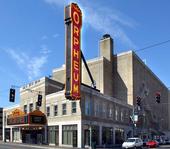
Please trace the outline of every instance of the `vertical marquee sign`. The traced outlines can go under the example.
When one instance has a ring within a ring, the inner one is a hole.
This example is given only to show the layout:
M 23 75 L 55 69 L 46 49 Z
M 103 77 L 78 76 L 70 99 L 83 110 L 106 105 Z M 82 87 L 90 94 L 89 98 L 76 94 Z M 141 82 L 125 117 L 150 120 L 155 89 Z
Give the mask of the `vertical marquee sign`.
M 65 35 L 66 41 L 65 39 L 66 51 L 66 74 L 65 91 L 65 95 L 67 99 L 76 100 L 80 99 L 81 93 L 80 94 L 81 80 L 81 40 L 81 34 L 82 18 L 82 14 L 80 9 L 77 4 L 73 3 L 71 3 L 71 4 L 65 7 L 65 27 L 66 25 L 65 31 L 66 37 Z

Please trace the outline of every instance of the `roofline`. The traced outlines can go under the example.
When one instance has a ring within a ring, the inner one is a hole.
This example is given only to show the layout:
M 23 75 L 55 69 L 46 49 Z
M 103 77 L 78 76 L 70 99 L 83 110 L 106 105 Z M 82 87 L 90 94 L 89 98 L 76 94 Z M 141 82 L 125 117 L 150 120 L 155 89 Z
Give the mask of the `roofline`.
M 97 57 L 92 59 L 87 60 L 88 65 L 90 63 L 96 62 L 102 60 L 103 60 L 104 57 L 103 56 L 99 56 L 101 57 Z M 60 71 L 65 70 L 65 65 L 64 63 L 61 67 L 53 69 L 52 72 L 53 73 Z
M 160 80 L 160 78 L 149 68 L 150 67 L 146 65 L 142 60 L 136 53 L 136 52 L 132 50 L 128 50 L 130 51 L 127 51 L 120 53 L 116 55 L 113 55 L 119 57 L 120 56 L 129 55 L 127 54 L 132 54 L 132 56 L 135 56 L 144 67 L 150 72 L 153 77 L 157 80 L 167 89 L 169 88 Z
M 4 107 L 3 110 L 4 111 L 16 108 L 20 107 L 20 104 L 15 104 L 17 105 L 13 105 L 8 107 Z
M 147 66 L 137 54 L 133 51 L 132 52 L 133 56 L 134 56 L 138 59 L 140 63 L 142 63 L 145 68 L 150 72 L 153 77 L 157 80 L 168 90 L 168 88 L 161 80 L 149 67 L 150 66 Z

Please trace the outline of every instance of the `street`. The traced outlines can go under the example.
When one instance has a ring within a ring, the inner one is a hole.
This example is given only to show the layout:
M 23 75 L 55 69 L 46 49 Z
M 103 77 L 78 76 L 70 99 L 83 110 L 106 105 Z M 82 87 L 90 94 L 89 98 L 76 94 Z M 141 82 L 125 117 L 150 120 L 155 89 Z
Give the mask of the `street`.
M 0 149 L 61 149 L 61 146 L 60 148 L 58 147 L 54 147 L 42 145 L 43 146 L 37 145 L 22 144 L 12 143 L 8 143 L 0 142 Z M 170 149 L 170 145 L 162 145 L 158 148 L 155 149 Z M 114 148 L 117 149 L 122 149 L 120 148 Z M 144 148 L 142 149 L 146 149 L 148 148 Z

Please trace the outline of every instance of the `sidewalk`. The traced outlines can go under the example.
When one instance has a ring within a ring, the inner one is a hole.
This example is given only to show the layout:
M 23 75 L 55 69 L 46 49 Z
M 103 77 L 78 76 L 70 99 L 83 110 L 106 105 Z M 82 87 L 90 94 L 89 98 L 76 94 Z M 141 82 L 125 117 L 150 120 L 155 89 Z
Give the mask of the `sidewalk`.
M 21 143 L 7 142 L 0 141 L 1 144 L 18 145 L 17 146 L 25 147 L 29 147 L 43 149 L 80 149 L 82 148 L 72 147 L 64 147 L 54 146 L 44 145 L 30 144 Z M 114 147 L 112 148 L 95 148 L 98 149 L 121 149 L 121 147 Z M 86 149 L 90 149 L 88 148 L 83 148 Z
M 29 147 L 43 149 L 74 149 L 69 147 L 63 147 L 53 146 L 45 145 L 31 144 L 21 143 L 7 142 L 0 142 L 2 144 L 15 145 L 23 147 Z M 74 148 L 75 149 L 81 149 L 79 148 Z

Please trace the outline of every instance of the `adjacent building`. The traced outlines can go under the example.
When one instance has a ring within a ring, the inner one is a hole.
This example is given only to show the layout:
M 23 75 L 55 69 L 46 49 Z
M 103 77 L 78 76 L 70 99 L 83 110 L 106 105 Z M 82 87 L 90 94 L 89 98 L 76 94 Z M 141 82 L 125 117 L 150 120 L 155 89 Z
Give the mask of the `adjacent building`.
M 20 88 L 20 104 L 13 107 L 4 108 L 3 140 L 6 141 L 42 144 L 42 143 L 59 146 L 70 147 L 78 147 L 83 148 L 92 145 L 92 143 L 102 147 L 107 146 L 113 146 L 117 144 L 121 144 L 126 138 L 131 137 L 135 134 L 144 138 L 147 137 L 153 137 L 163 135 L 169 130 L 169 116 L 168 108 L 169 104 L 168 95 L 168 89 L 160 80 L 142 61 L 133 51 L 130 51 L 114 55 L 113 40 L 109 35 L 104 35 L 100 41 L 100 57 L 87 61 L 88 66 L 96 83 L 96 88 L 91 87 L 91 81 L 83 64 L 82 67 L 82 73 L 81 96 L 81 100 L 69 100 L 65 98 L 65 92 L 64 88 L 65 84 L 65 66 L 53 70 L 51 78 L 44 77 Z M 161 92 L 161 103 L 159 104 L 155 102 L 155 94 L 157 91 Z M 135 132 L 133 130 L 134 125 L 133 120 L 134 113 L 138 115 Z M 39 94 L 43 96 L 41 106 L 37 106 L 37 99 Z M 136 97 L 140 95 L 141 101 L 140 107 L 136 105 Z

